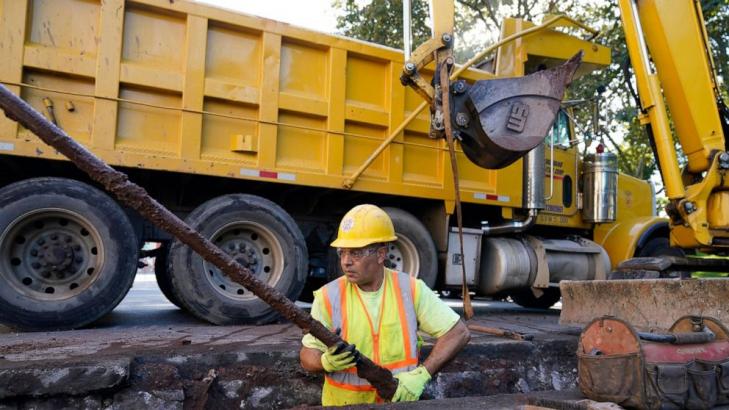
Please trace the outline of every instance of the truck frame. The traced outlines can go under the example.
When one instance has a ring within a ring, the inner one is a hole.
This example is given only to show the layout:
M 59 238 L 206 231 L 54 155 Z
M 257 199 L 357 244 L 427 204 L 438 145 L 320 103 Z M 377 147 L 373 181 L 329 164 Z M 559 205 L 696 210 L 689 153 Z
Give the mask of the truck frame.
M 501 170 L 486 170 L 471 163 L 459 148 L 460 192 L 470 247 L 463 254 L 453 245 L 455 196 L 446 143 L 429 137 L 430 119 L 427 113 L 414 114 L 421 97 L 399 84 L 403 62 L 401 51 L 185 1 L 143 0 L 0 0 L 0 81 L 98 156 L 117 168 L 261 278 L 294 300 L 338 275 L 336 255 L 329 245 L 341 216 L 354 205 L 366 202 L 382 205 L 393 219 L 399 240 L 390 246 L 391 267 L 415 274 L 433 288 L 459 287 L 461 278 L 450 274 L 460 262 L 469 267 L 468 285 L 479 294 L 508 294 L 524 306 L 549 307 L 559 299 L 559 280 L 601 278 L 620 262 L 635 255 L 659 254 L 668 250 L 668 220 L 657 218 L 650 184 L 618 173 L 597 156 L 586 162 L 597 166 L 585 169 L 577 147 L 574 126 L 564 112 L 558 116 L 553 134 L 541 148 L 543 157 L 521 160 Z M 13 121 L 2 117 L 0 123 L 0 322 L 24 329 L 74 328 L 90 323 L 112 310 L 131 287 L 143 242 L 160 242 L 155 271 L 160 288 L 171 301 L 199 318 L 218 324 L 271 322 L 277 314 L 267 305 L 187 249 L 105 195 L 67 161 Z M 469 69 L 459 77 L 469 83 L 490 78 L 524 76 L 545 66 L 550 67 L 583 50 L 582 74 L 609 64 L 609 50 L 589 40 L 522 20 L 508 20 L 501 37 L 518 36 L 498 51 L 492 71 Z M 538 212 L 530 214 L 526 196 L 547 185 Z M 429 80 L 435 67 L 425 66 L 420 73 Z M 535 34 L 517 36 L 532 27 Z

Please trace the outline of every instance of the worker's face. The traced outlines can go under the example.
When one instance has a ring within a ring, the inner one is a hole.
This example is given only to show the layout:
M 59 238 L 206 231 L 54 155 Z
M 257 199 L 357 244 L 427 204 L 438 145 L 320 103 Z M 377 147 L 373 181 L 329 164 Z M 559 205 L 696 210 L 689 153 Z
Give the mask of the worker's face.
M 342 270 L 349 281 L 365 289 L 371 286 L 378 284 L 384 272 L 383 268 L 387 250 L 385 246 L 379 244 L 360 248 L 339 248 L 337 252 L 340 258 L 340 263 Z

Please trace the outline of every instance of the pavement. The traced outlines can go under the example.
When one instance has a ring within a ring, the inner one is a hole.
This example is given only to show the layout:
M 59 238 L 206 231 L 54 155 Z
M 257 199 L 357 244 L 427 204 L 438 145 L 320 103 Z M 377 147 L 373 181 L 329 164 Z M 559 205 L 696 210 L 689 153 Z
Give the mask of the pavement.
M 292 324 L 282 323 L 264 326 L 213 326 L 190 317 L 164 300 L 156 286 L 153 275 L 139 274 L 131 293 L 112 313 L 87 329 L 59 332 L 15 333 L 6 328 L 0 339 L 0 409 L 126 408 L 288 408 L 318 405 L 320 398 L 321 376 L 305 372 L 299 365 L 298 354 L 302 332 Z M 429 383 L 420 404 L 432 406 L 443 400 L 482 400 L 476 398 L 504 395 L 508 409 L 514 403 L 526 403 L 529 394 L 547 391 L 564 392 L 564 398 L 575 394 L 577 372 L 575 354 L 579 328 L 558 325 L 559 310 L 533 311 L 504 302 L 475 300 L 476 316 L 468 323 L 501 328 L 534 336 L 532 341 L 519 341 L 473 332 L 471 343 Z M 427 342 L 423 352 L 427 356 L 431 347 Z M 460 300 L 450 300 L 449 304 L 460 305 Z

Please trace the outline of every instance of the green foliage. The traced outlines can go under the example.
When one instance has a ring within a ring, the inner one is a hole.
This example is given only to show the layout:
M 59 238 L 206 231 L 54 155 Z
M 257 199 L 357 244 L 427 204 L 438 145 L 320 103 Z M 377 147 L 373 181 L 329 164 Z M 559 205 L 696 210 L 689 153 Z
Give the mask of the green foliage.
M 587 103 L 575 112 L 576 121 L 586 130 L 591 128 L 592 114 L 591 104 L 599 97 L 599 133 L 578 136 L 604 142 L 607 147 L 618 152 L 620 172 L 647 180 L 655 172 L 657 165 L 646 134 L 637 120 L 639 101 L 625 42 L 617 0 L 456 0 L 456 19 L 455 23 L 456 45 L 455 53 L 457 61 L 464 61 L 497 39 L 503 18 L 516 17 L 537 21 L 546 14 L 566 14 L 601 30 L 598 42 L 612 49 L 612 63 L 608 68 L 583 77 L 573 83 L 570 92 L 570 99 L 585 99 Z M 335 6 L 344 12 L 338 21 L 338 26 L 345 35 L 402 49 L 402 0 L 373 0 L 369 3 L 355 0 L 336 0 Z M 713 53 L 716 72 L 724 84 L 722 89 L 727 103 L 726 85 L 729 77 L 729 0 L 703 0 L 701 4 Z M 430 36 L 427 19 L 428 10 L 426 0 L 413 0 L 413 17 L 414 45 L 422 43 Z
M 729 29 L 729 0 L 704 0 L 702 3 L 702 11 L 705 19 L 710 40 L 710 44 L 714 58 L 714 62 L 717 73 L 724 81 L 723 93 L 726 100 L 729 96 L 727 93 L 727 84 L 729 81 Z
M 729 273 L 725 272 L 696 271 L 691 273 L 691 278 L 717 278 L 728 277 Z M 693 256 L 701 258 L 712 258 L 727 259 L 727 256 L 721 256 L 705 254 L 701 252 L 696 252 Z
M 362 5 L 357 0 L 335 0 L 333 6 L 344 12 L 337 19 L 337 27 L 343 35 L 354 38 L 380 44 L 399 49 L 403 48 L 402 0 L 373 0 L 367 4 Z M 427 0 L 413 0 L 411 13 L 412 21 L 413 49 L 430 38 L 431 32 L 428 22 L 428 5 Z

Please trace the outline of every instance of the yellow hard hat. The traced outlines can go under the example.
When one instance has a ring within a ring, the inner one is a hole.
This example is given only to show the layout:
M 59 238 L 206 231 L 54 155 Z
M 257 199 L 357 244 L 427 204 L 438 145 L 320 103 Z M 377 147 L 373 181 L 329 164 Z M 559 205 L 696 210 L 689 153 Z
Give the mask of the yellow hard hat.
M 352 208 L 343 218 L 339 226 L 338 234 L 336 240 L 330 244 L 333 247 L 344 248 L 360 248 L 375 243 L 391 242 L 397 240 L 392 222 L 387 213 L 377 206 L 369 204 L 363 204 Z

